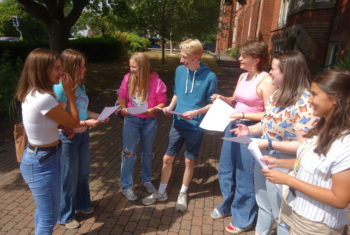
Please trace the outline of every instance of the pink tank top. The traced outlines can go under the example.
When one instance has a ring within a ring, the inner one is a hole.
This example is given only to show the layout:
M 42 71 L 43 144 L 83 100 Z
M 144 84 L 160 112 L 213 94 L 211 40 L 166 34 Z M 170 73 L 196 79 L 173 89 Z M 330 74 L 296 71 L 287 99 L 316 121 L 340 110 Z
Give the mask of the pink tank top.
M 242 77 L 243 76 L 241 80 L 238 84 L 235 90 L 234 95 L 236 98 L 236 102 L 235 109 L 239 112 L 254 113 L 263 112 L 264 110 L 264 102 L 263 98 L 258 95 L 256 89 L 257 91 L 257 86 L 262 79 L 269 74 L 266 72 L 261 72 L 261 73 L 257 75 L 254 79 L 247 81 L 248 73 L 243 74 Z

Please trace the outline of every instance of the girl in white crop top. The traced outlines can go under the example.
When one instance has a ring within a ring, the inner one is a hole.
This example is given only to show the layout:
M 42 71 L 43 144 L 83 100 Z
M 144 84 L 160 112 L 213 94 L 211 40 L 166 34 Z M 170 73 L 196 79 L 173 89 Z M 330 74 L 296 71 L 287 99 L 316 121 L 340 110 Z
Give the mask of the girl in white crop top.
M 72 80 L 68 74 L 62 72 L 61 65 L 61 61 L 59 55 L 46 49 L 35 49 L 26 58 L 19 82 L 16 95 L 17 99 L 22 103 L 22 111 L 23 121 L 29 144 L 24 152 L 20 166 L 21 174 L 31 190 L 36 203 L 35 224 L 35 235 L 42 235 L 51 234 L 57 220 L 59 207 L 60 183 L 60 160 L 59 162 L 60 149 L 57 125 L 63 125 L 72 128 L 80 127 L 78 114 L 74 99 L 74 95 L 72 91 L 73 85 Z M 52 86 L 61 80 L 68 98 L 68 104 L 70 112 L 66 112 L 58 103 L 55 98 L 53 93 Z

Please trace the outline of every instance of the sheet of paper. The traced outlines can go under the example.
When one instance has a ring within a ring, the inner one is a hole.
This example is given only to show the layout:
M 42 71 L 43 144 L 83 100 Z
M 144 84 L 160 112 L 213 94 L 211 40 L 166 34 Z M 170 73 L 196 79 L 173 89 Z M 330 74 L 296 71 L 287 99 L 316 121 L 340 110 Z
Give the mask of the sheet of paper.
M 262 154 L 256 142 L 255 141 L 251 141 L 248 145 L 248 149 L 263 169 L 268 169 L 268 168 L 265 162 L 261 160 L 262 156 Z
M 168 113 L 181 116 L 183 114 L 173 111 L 168 111 Z M 163 111 L 163 109 L 159 107 L 156 108 Z
M 101 121 L 106 119 L 107 118 L 119 108 L 121 106 L 117 105 L 119 106 L 105 107 L 97 119 L 98 120 L 100 121 L 101 119 Z
M 227 126 L 230 122 L 230 116 L 234 114 L 236 112 L 234 108 L 225 102 L 220 99 L 216 99 L 210 108 L 202 121 L 200 125 L 200 127 L 207 130 L 223 132 Z
M 222 139 L 230 141 L 239 143 L 243 144 L 247 144 L 247 145 L 252 142 L 252 139 L 247 136 L 239 136 L 237 137 L 222 137 Z
M 144 104 L 140 106 L 138 106 L 127 108 L 127 112 L 130 114 L 140 114 L 146 112 L 148 108 L 148 104 L 146 104 L 148 103 Z

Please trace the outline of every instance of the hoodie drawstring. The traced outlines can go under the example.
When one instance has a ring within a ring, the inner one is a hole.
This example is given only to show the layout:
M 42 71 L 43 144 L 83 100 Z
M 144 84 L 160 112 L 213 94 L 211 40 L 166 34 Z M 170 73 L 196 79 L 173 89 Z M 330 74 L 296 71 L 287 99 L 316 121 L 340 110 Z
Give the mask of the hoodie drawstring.
M 195 77 L 197 70 L 195 70 L 194 72 L 191 88 L 190 93 L 194 92 L 193 91 L 195 80 L 196 77 Z M 188 87 L 189 73 L 189 69 L 187 69 L 187 74 L 186 85 L 185 92 L 187 95 L 188 91 Z

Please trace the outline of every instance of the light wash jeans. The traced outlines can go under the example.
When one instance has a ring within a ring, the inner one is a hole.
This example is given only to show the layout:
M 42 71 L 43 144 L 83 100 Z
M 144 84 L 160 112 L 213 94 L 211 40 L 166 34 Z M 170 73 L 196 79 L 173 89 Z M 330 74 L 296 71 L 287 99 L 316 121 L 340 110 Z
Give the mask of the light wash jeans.
M 277 223 L 279 216 L 281 200 L 282 185 L 277 185 L 270 182 L 265 178 L 258 163 L 255 163 L 255 170 L 254 177 L 256 196 L 256 201 L 259 207 L 258 212 L 258 216 L 255 231 L 261 235 L 269 235 L 271 232 L 271 228 L 274 222 Z M 284 154 L 274 150 L 268 151 L 266 150 L 261 152 L 264 155 L 268 155 L 277 158 L 286 159 L 295 158 L 295 155 Z M 284 224 L 277 224 L 277 235 L 289 235 L 289 229 L 288 225 Z M 287 173 L 290 169 L 280 168 L 274 168 L 275 170 L 279 170 Z
M 61 179 L 60 176 L 61 173 L 60 168 L 60 147 L 53 151 L 43 151 L 31 150 L 27 147 L 23 154 L 23 157 L 20 166 L 21 173 L 25 181 L 28 185 L 34 198 L 36 207 L 35 212 L 35 235 L 51 235 L 54 227 L 56 224 L 59 213 L 59 206 L 61 189 L 60 184 Z M 40 162 L 42 158 L 48 158 L 44 160 Z
M 133 177 L 134 169 L 136 158 L 136 151 L 138 144 L 140 144 L 141 150 L 141 161 L 142 183 L 150 182 L 152 178 L 152 161 L 154 156 L 153 151 L 153 145 L 157 127 L 157 123 L 156 118 L 141 118 L 129 115 L 124 118 L 123 135 L 123 148 L 121 156 L 121 175 L 120 179 L 122 188 L 122 190 L 131 189 L 133 185 Z
M 61 195 L 59 223 L 62 224 L 66 224 L 74 219 L 75 210 L 85 210 L 91 207 L 90 193 L 88 177 L 89 177 L 90 162 L 89 149 L 89 132 L 88 130 L 82 133 L 76 133 L 72 139 L 68 139 L 64 132 L 60 131 L 60 136 L 62 144 L 61 169 L 62 191 Z
M 250 153 L 246 145 L 224 140 L 222 145 L 219 166 L 219 173 L 218 173 L 221 192 L 222 194 L 222 204 L 216 207 L 222 215 L 232 215 L 232 219 L 231 221 L 234 226 L 241 228 L 248 228 L 253 222 L 256 215 L 256 208 L 254 182 L 254 165 L 255 161 L 253 156 Z M 247 125 L 251 125 L 255 122 L 241 121 L 236 122 L 231 122 L 225 130 L 225 137 L 231 137 L 236 136 L 229 131 L 236 127 L 236 123 L 241 123 Z

